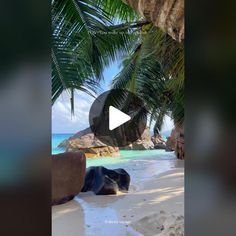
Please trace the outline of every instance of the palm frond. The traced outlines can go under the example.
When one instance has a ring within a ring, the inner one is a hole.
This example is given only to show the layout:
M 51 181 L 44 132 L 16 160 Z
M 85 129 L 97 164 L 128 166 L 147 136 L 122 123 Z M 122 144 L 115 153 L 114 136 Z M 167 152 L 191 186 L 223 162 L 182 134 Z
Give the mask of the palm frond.
M 119 20 L 129 22 L 136 21 L 134 20 L 140 19 L 140 16 L 128 5 L 123 1 L 121 0 L 95 0 L 99 5 L 102 8 L 112 16 L 113 20 Z
M 65 88 L 72 92 L 71 88 L 82 90 L 90 94 L 98 88 L 98 83 L 103 77 L 103 70 L 113 61 L 123 56 L 135 39 L 134 35 L 129 33 L 129 27 L 114 26 L 111 21 L 107 12 L 92 0 L 55 0 L 52 4 L 52 28 L 53 32 L 52 37 L 52 100 L 53 104 Z
M 146 104 L 147 110 L 150 115 L 150 122 L 155 121 L 154 130 L 154 134 L 160 133 L 161 126 L 165 115 L 170 113 L 176 123 L 183 122 L 184 113 L 183 104 L 183 89 L 184 73 L 183 58 L 184 58 L 182 45 L 178 43 L 178 44 L 170 37 L 151 25 L 146 25 L 141 29 L 147 31 L 147 33 L 140 36 L 139 41 L 139 45 L 131 51 L 129 56 L 123 60 L 123 67 L 119 74 L 114 79 L 112 84 L 113 88 L 120 88 L 127 89 L 134 92 L 139 95 Z

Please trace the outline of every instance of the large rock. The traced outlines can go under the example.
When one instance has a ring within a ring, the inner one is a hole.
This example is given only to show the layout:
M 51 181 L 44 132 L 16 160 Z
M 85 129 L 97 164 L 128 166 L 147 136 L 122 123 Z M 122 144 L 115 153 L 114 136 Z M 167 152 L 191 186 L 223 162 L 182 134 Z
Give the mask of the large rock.
M 175 150 L 177 135 L 176 129 L 174 129 L 176 128 L 172 129 L 170 136 L 167 138 L 166 145 L 166 151 L 173 151 Z
M 51 175 L 52 173 L 52 204 L 55 205 L 64 203 L 72 199 L 75 195 L 79 194 L 84 184 L 85 175 L 86 167 L 86 160 L 85 155 L 81 152 L 70 152 L 68 153 L 64 153 L 53 155 L 52 156 Z
M 119 191 L 127 192 L 129 189 L 130 181 L 130 177 L 128 173 L 123 169 L 117 169 L 111 170 L 101 166 L 97 166 L 99 167 L 91 167 L 87 168 L 86 173 L 84 185 L 81 191 L 83 192 L 92 191 L 97 195 L 102 195 L 115 194 Z
M 110 146 L 102 142 L 95 137 L 90 128 L 81 131 L 77 133 L 68 139 L 59 144 L 59 147 L 63 147 L 67 149 L 65 150 L 69 152 L 74 152 L 80 150 L 84 152 L 86 157 L 91 158 L 91 157 L 110 156 L 118 156 L 119 154 L 119 148 L 111 144 Z
M 178 159 L 179 159 L 183 160 L 185 155 L 184 146 L 184 128 L 183 126 L 181 127 L 177 127 L 178 137 L 177 135 L 176 146 L 175 153 Z
M 176 155 L 178 159 L 184 159 L 184 128 L 182 127 L 175 127 L 172 131 L 170 137 L 168 137 L 166 144 L 166 151 L 175 151 Z
M 151 139 L 150 131 L 149 128 L 146 128 L 143 133 L 141 137 L 141 138 L 129 145 L 121 148 L 121 149 L 128 150 L 146 150 L 153 149 L 154 147 L 154 145 Z
M 157 136 L 152 136 L 152 137 L 151 139 L 154 145 L 154 148 L 157 149 L 166 149 L 166 144 L 161 135 L 155 135 Z
M 166 144 L 164 143 L 159 143 L 155 145 L 154 144 L 154 149 L 162 149 L 166 150 Z

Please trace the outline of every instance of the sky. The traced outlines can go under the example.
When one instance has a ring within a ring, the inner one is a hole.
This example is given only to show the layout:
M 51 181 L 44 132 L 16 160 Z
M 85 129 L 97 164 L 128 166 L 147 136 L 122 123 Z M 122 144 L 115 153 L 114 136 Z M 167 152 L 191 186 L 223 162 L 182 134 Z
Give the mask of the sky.
M 88 122 L 90 108 L 95 98 L 83 92 L 79 91 L 75 91 L 74 109 L 74 113 L 73 117 L 71 114 L 70 99 L 70 95 L 68 91 L 64 91 L 54 104 L 52 108 L 52 134 L 69 133 L 67 134 L 75 133 L 88 127 L 89 127 L 89 120 Z M 120 62 L 116 62 L 103 72 L 104 77 L 104 81 L 101 82 L 101 89 L 98 94 L 100 94 L 110 89 L 110 85 L 112 80 L 119 72 L 119 68 Z M 171 119 L 166 116 L 164 122 L 162 129 L 163 133 L 169 132 L 173 127 L 173 123 Z

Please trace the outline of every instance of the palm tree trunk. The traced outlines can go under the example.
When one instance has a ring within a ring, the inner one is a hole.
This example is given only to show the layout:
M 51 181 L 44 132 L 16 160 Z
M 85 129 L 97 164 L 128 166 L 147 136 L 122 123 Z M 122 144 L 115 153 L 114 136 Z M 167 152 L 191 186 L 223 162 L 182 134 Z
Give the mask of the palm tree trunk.
M 170 35 L 175 41 L 182 42 L 184 39 L 184 0 L 123 0 L 126 4 L 130 6 L 138 13 L 146 19 L 144 20 L 151 22 L 156 26 L 166 33 Z M 178 159 L 184 159 L 184 130 L 183 126 L 181 127 L 177 126 L 175 127 L 176 135 L 173 139 L 176 147 L 174 147 L 176 155 Z
M 132 7 L 135 11 L 145 18 L 146 20 L 151 22 L 162 30 L 170 35 L 174 40 L 181 42 L 184 40 L 184 0 L 121 0 L 128 5 Z

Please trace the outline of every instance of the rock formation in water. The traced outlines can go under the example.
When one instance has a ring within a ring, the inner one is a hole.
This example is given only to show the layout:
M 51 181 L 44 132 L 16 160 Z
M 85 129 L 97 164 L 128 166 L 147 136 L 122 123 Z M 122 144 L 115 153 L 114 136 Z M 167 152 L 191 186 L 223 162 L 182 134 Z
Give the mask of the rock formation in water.
M 176 155 L 178 159 L 184 159 L 184 129 L 181 127 L 175 127 L 172 131 L 170 136 L 168 138 L 166 144 L 166 151 L 175 151 Z
M 84 152 L 86 157 L 90 158 L 90 157 L 111 156 L 118 156 L 119 154 L 119 148 L 115 146 L 111 145 L 109 146 L 106 144 L 97 139 L 92 132 L 90 128 L 81 131 L 77 133 L 68 139 L 59 144 L 59 147 L 63 147 L 67 149 L 65 150 L 68 151 L 72 152 L 80 150 Z
M 154 145 L 151 139 L 150 131 L 149 128 L 146 128 L 143 133 L 141 137 L 141 139 L 139 139 L 131 144 L 127 146 L 121 148 L 119 149 L 128 150 L 149 150 L 154 148 Z
M 130 181 L 130 177 L 128 173 L 123 169 L 117 169 L 111 170 L 101 166 L 96 166 L 98 167 L 91 167 L 87 168 L 86 173 L 84 185 L 81 191 L 83 192 L 92 191 L 97 195 L 102 195 L 115 194 L 119 191 L 127 192 L 129 189 Z
M 164 139 L 163 139 L 161 135 L 158 134 L 157 136 L 152 136 L 152 137 L 151 139 L 154 145 L 154 149 L 166 149 L 166 143 Z
M 85 155 L 81 152 L 69 152 L 53 155 L 52 156 L 51 174 L 52 178 L 52 205 L 56 205 L 61 204 L 73 199 L 81 190 L 84 184 L 85 175 L 86 167 L 86 160 Z
M 175 129 L 172 129 L 170 136 L 167 138 L 166 145 L 166 151 L 173 151 L 175 150 L 176 140 L 176 133 Z

